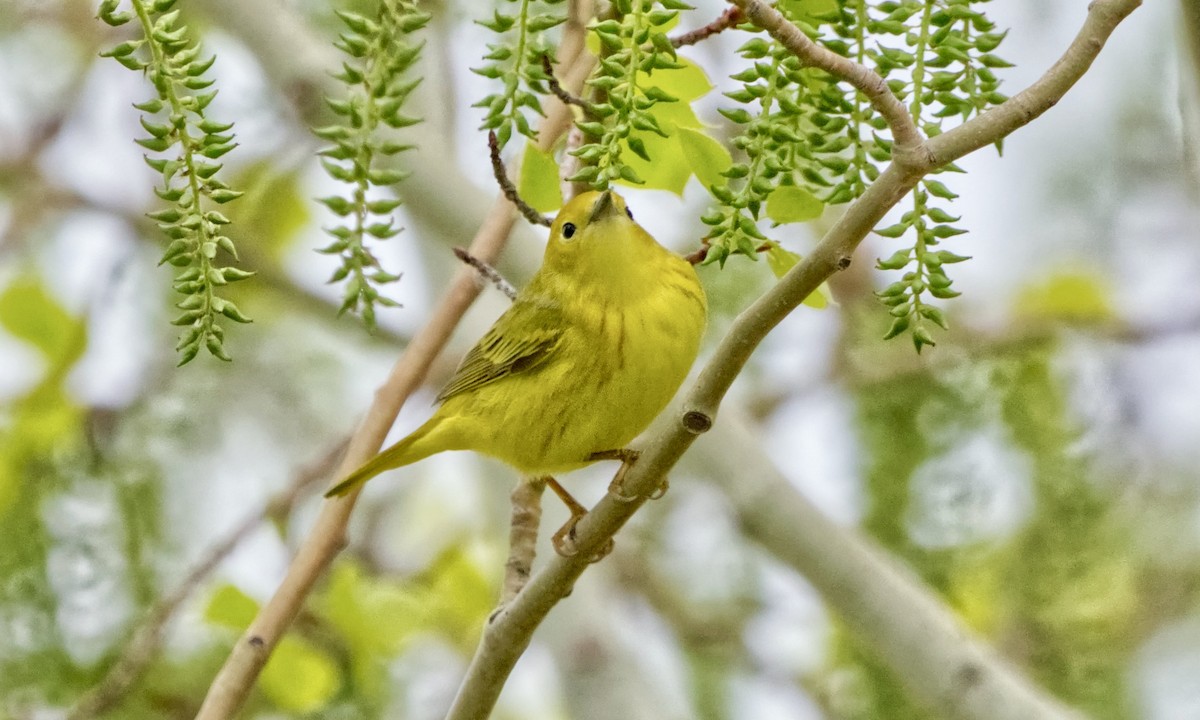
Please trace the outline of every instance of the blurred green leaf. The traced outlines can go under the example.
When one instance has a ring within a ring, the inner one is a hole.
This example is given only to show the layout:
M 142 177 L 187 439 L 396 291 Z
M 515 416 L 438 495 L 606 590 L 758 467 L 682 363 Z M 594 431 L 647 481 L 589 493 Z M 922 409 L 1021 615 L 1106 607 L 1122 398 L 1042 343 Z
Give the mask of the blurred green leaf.
M 767 217 L 778 224 L 783 224 L 808 221 L 820 217 L 824 209 L 824 205 L 810 192 L 802 188 L 792 185 L 781 185 L 772 192 L 767 201 Z
M 523 200 L 537 211 L 550 214 L 563 206 L 563 200 L 559 178 L 559 168 L 552 155 L 542 151 L 533 142 L 527 142 L 520 168 L 518 191 Z
M 310 203 L 305 193 L 301 191 L 300 180 L 297 172 L 278 172 L 278 164 L 264 160 L 250 164 L 236 177 L 236 185 L 246 189 L 240 201 L 227 206 L 230 218 L 241 228 L 244 236 L 253 238 L 251 253 L 265 252 L 270 259 L 277 261 L 300 239 L 302 230 L 308 226 L 311 220 Z
M 460 550 L 454 549 L 442 556 L 432 570 L 433 578 L 429 591 L 432 602 L 429 610 L 431 623 L 459 645 L 466 652 L 472 651 L 477 643 L 483 620 L 492 610 L 497 590 L 488 580 L 478 563 Z
M 656 70 L 650 75 L 639 73 L 638 83 L 640 87 L 657 87 L 677 98 L 679 102 L 670 104 L 687 104 L 705 95 L 714 88 L 705 71 L 691 61 L 679 56 L 678 61 L 683 67 Z
M 838 7 L 836 0 L 779 0 L 778 7 L 788 18 L 805 22 L 814 25 L 819 24 L 815 16 L 828 15 L 836 11 Z
M 328 623 L 340 633 L 351 652 L 356 693 L 373 698 L 381 697 L 386 681 L 385 663 L 402 650 L 405 641 L 424 626 L 427 618 L 426 599 L 419 588 L 409 588 L 388 580 L 370 576 L 356 562 L 342 562 L 334 567 L 328 588 L 318 601 L 319 610 Z
M 679 127 L 676 136 L 680 151 L 695 175 L 705 187 L 723 184 L 725 181 L 721 174 L 732 165 L 732 158 L 727 148 L 705 132 L 687 127 Z
M 204 619 L 214 624 L 240 631 L 245 629 L 253 620 L 259 609 L 259 603 L 232 584 L 223 584 L 213 593 L 204 612 Z
M 803 258 L 798 254 L 790 251 L 777 244 L 773 244 L 766 253 L 767 264 L 777 278 L 781 278 L 797 264 Z M 829 304 L 829 290 L 827 284 L 823 283 L 803 301 L 804 305 L 817 309 L 825 309 Z
M 1054 320 L 1081 323 L 1093 323 L 1109 321 L 1117 316 L 1110 300 L 1111 292 L 1099 276 L 1083 271 L 1064 271 L 1049 277 L 1036 284 L 1028 286 L 1018 295 L 1015 305 L 1016 315 L 1029 320 Z
M 682 102 L 670 103 L 658 103 L 649 111 L 669 137 L 663 137 L 655 133 L 635 130 L 630 136 L 642 141 L 651 160 L 647 161 L 631 152 L 623 153 L 623 160 L 645 183 L 637 187 L 666 190 L 681 196 L 692 171 L 690 165 L 680 158 L 681 151 L 677 140 L 673 136 L 682 128 L 703 128 L 703 125 L 690 106 Z
M 14 280 L 0 295 L 0 325 L 13 336 L 34 345 L 47 357 L 61 364 L 70 365 L 81 355 L 86 345 L 81 341 L 84 328 L 84 321 L 71 316 L 46 289 L 39 278 L 26 273 Z
M 299 713 L 312 713 L 326 706 L 340 687 L 341 681 L 337 665 L 327 652 L 301 637 L 289 634 L 280 641 L 263 670 L 259 684 L 265 695 L 281 709 Z

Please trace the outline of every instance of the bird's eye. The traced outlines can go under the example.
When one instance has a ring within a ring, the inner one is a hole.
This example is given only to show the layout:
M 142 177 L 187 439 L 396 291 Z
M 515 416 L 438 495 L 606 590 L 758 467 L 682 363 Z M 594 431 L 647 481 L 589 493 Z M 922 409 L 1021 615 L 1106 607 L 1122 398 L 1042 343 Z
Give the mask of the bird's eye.
M 575 224 L 567 222 L 562 227 L 562 236 L 566 239 L 570 239 L 575 233 L 577 229 Z
M 627 207 L 626 207 L 625 211 L 627 215 L 630 220 L 633 220 L 634 218 L 632 211 Z

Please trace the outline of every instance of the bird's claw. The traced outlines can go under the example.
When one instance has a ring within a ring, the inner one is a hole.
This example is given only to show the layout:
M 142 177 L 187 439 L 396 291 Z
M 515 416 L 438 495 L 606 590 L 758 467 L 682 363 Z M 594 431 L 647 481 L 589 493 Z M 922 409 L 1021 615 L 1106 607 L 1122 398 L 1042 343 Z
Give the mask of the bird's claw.
M 583 518 L 583 514 L 571 516 L 568 520 L 551 538 L 552 545 L 557 553 L 561 556 L 569 558 L 578 554 L 575 531 L 579 521 Z M 587 562 L 592 563 L 598 562 L 611 553 L 614 547 L 614 542 L 613 538 L 608 538 L 604 544 Z
M 628 494 L 624 490 L 624 481 L 629 469 L 641 453 L 634 451 L 623 451 L 628 453 L 622 465 L 614 477 L 608 488 L 608 493 L 616 500 L 623 503 L 633 502 L 638 499 L 637 495 Z M 657 500 L 663 497 L 669 488 L 669 481 L 664 477 L 661 484 L 648 496 L 648 500 Z

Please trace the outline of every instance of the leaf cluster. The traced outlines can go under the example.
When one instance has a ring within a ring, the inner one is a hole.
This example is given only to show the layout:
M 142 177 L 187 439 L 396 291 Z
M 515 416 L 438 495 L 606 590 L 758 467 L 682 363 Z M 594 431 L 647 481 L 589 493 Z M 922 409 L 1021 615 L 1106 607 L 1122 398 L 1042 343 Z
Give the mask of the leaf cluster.
M 97 16 L 108 25 L 122 26 L 137 18 L 143 36 L 122 43 L 103 53 L 130 69 L 144 72 L 156 90 L 156 98 L 134 106 L 143 112 L 141 123 L 148 136 L 135 141 L 150 152 L 169 155 L 144 159 L 162 177 L 162 185 L 154 191 L 168 206 L 149 215 L 170 240 L 160 263 L 178 268 L 173 289 L 185 297 L 176 305 L 183 312 L 171 322 L 184 328 L 177 345 L 181 365 L 193 360 L 202 346 L 220 360 L 231 359 L 223 347 L 224 331 L 218 321 L 222 317 L 241 323 L 251 322 L 234 303 L 218 294 L 222 286 L 251 277 L 253 273 L 219 263 L 221 254 L 237 260 L 235 243 L 222 232 L 230 220 L 210 206 L 224 204 L 242 195 L 216 177 L 223 165 L 216 161 L 236 146 L 231 125 L 208 119 L 206 109 L 217 94 L 205 76 L 216 57 L 202 58 L 200 46 L 191 40 L 173 0 L 132 0 L 133 13 L 117 12 L 118 0 L 103 0 Z
M 678 98 L 660 87 L 644 81 L 656 70 L 681 68 L 675 49 L 666 35 L 666 29 L 677 19 L 679 11 L 692 7 L 679 0 L 614 0 L 613 8 L 618 17 L 597 22 L 590 28 L 600 42 L 601 54 L 597 68 L 586 84 L 600 99 L 590 105 L 589 118 L 577 124 L 588 140 L 571 153 L 581 159 L 582 167 L 570 180 L 589 183 L 600 190 L 617 180 L 641 185 L 644 180 L 621 158 L 625 148 L 647 161 L 651 159 L 643 140 L 633 135 L 634 131 L 644 131 L 665 138 L 668 134 L 650 111 L 657 103 L 677 102 Z
M 528 112 L 544 115 L 539 96 L 547 94 L 549 77 L 543 68 L 542 58 L 553 55 L 546 32 L 565 22 L 566 15 L 556 7 L 562 5 L 564 0 L 539 0 L 545 8 L 535 8 L 535 0 L 506 0 L 520 5 L 513 14 L 495 9 L 491 19 L 477 22 L 497 34 L 504 36 L 504 41 L 488 45 L 488 52 L 483 58 L 487 63 L 472 70 L 478 75 L 504 83 L 502 91 L 488 95 L 473 106 L 485 108 L 485 117 L 480 129 L 494 131 L 501 149 L 510 140 L 514 131 L 530 139 L 536 139 L 536 132 L 530 124 Z
M 913 120 L 927 136 L 940 134 L 948 118 L 963 121 L 1008 98 L 998 91 L 999 81 L 993 70 L 1010 65 L 993 52 L 1005 38 L 976 6 L 989 0 L 902 0 L 871 5 L 857 0 L 856 18 L 863 19 L 875 42 L 860 49 L 900 100 L 908 102 Z M 903 214 L 899 223 L 876 232 L 889 238 L 912 237 L 912 243 L 878 264 L 881 269 L 906 271 L 879 295 L 895 319 L 886 336 L 890 338 L 907 331 L 918 351 L 934 342 L 928 324 L 948 327 L 942 313 L 925 298 L 945 299 L 957 296 L 943 265 L 967 259 L 949 252 L 929 250 L 943 240 L 966 232 L 953 224 L 959 219 L 929 201 L 932 197 L 950 201 L 957 196 L 941 181 L 927 178 L 914 189 L 912 209 Z M 962 172 L 956 165 L 949 165 L 943 171 Z M 902 46 L 887 38 L 903 38 Z
M 734 163 L 721 173 L 726 182 L 708 186 L 719 205 L 700 218 L 711 228 L 706 239 L 710 246 L 706 261 L 724 263 L 730 254 L 741 254 L 754 259 L 761 248 L 773 244 L 757 225 L 763 214 L 774 215 L 766 206 L 781 188 L 792 204 L 802 203 L 812 208 L 811 212 L 786 213 L 788 222 L 817 216 L 821 206 L 815 192 L 830 184 L 825 178 L 830 167 L 839 171 L 845 162 L 837 155 L 850 143 L 846 137 L 837 133 L 836 120 L 818 111 L 813 102 L 815 94 L 837 89 L 822 78 L 816 78 L 782 45 L 757 37 L 744 44 L 738 52 L 751 65 L 732 77 L 743 86 L 724 95 L 744 106 L 718 109 L 723 116 L 741 128 L 731 143 L 745 155 L 745 161 Z
M 333 144 L 321 152 L 323 167 L 330 176 L 348 186 L 347 196 L 333 195 L 319 200 L 341 219 L 339 224 L 327 229 L 334 241 L 318 252 L 337 255 L 342 262 L 328 282 L 345 282 L 340 312 L 359 312 L 369 330 L 375 328 L 375 305 L 398 306 L 397 302 L 380 294 L 378 286 L 398 280 L 400 276 L 385 271 L 367 243 L 386 240 L 399 234 L 392 213 L 402 202 L 396 197 L 380 197 L 380 190 L 400 182 L 407 173 L 385 165 L 389 159 L 412 147 L 385 137 L 385 133 L 413 125 L 420 121 L 402 112 L 405 101 L 421 80 L 407 80 L 406 73 L 417 59 L 424 44 L 408 42 L 408 36 L 426 26 L 431 16 L 405 0 L 383 0 L 374 19 L 352 12 L 337 12 L 347 29 L 335 45 L 350 58 L 336 78 L 348 88 L 346 98 L 326 100 L 341 122 L 314 130 L 315 134 Z
M 740 128 L 732 144 L 746 156 L 725 171 L 726 184 L 709 186 L 719 204 L 701 219 L 710 226 L 708 260 L 722 262 L 732 253 L 753 257 L 771 244 L 758 225 L 764 215 L 776 219 L 770 208 L 773 194 L 808 192 L 826 206 L 849 202 L 861 196 L 891 158 L 893 141 L 886 121 L 875 112 L 861 92 L 815 68 L 802 66 L 779 42 L 759 36 L 739 49 L 748 66 L 732 77 L 743 86 L 725 95 L 740 105 L 720 111 Z M 908 108 L 919 129 L 926 135 L 938 135 L 948 121 L 961 122 L 1004 100 L 994 70 L 1009 64 L 994 53 L 1004 36 L 978 7 L 988 0 L 839 0 L 830 12 L 805 13 L 811 3 L 780 3 L 780 10 L 808 36 L 833 51 L 874 69 Z M 912 243 L 879 264 L 881 268 L 908 271 L 881 295 L 896 318 L 888 337 L 909 330 L 918 349 L 933 342 L 926 322 L 946 327 L 942 313 L 924 299 L 956 296 L 943 269 L 950 255 L 928 249 L 962 231 L 945 209 L 931 205 L 930 198 L 953 199 L 954 194 L 939 180 L 926 180 L 914 192 L 912 209 L 896 224 L 880 233 L 892 238 L 909 237 Z

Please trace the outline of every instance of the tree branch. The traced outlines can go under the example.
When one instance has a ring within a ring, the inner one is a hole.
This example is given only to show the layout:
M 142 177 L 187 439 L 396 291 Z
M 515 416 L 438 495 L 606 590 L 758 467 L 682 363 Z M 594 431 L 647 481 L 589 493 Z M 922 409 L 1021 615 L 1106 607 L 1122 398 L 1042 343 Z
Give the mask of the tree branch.
M 495 268 L 471 254 L 463 248 L 455 247 L 453 251 L 456 257 L 462 262 L 476 271 L 481 281 L 490 284 L 505 295 L 511 301 L 517 298 L 517 292 L 513 285 L 498 272 Z
M 489 153 L 494 177 L 502 193 L 518 210 L 526 220 L 532 224 L 548 227 L 552 224 L 552 220 L 546 217 L 530 206 L 521 198 L 517 189 L 509 177 L 500 154 L 500 150 L 497 137 L 494 131 L 489 131 L 488 136 Z
M 931 160 L 918 163 L 911 158 L 934 158 L 945 164 L 976 148 L 995 143 L 1057 102 L 1093 60 L 1118 22 L 1140 5 L 1140 0 L 1096 0 L 1090 7 L 1087 21 L 1065 54 L 1033 87 L 956 130 L 960 139 L 940 140 L 931 151 L 902 155 L 855 201 L 810 254 L 739 316 L 685 397 L 682 412 L 670 426 L 649 436 L 641 457 L 625 476 L 623 490 L 637 498 L 628 503 L 606 496 L 576 526 L 577 553 L 571 557 L 553 557 L 512 602 L 492 617 L 447 717 L 452 720 L 487 717 L 514 665 L 527 646 L 535 629 L 589 565 L 587 559 L 608 542 L 657 487 L 698 435 L 709 428 L 722 398 L 752 353 L 766 334 L 837 270 L 847 268 L 855 248 L 890 209 L 932 168 Z M 966 707 L 955 707 L 955 716 L 990 720 L 997 717 L 1062 718 L 1059 706 L 1014 674 L 997 681 L 1001 687 L 1021 689 L 991 704 L 973 701 Z M 946 620 L 947 611 L 931 599 L 923 611 L 940 621 L 921 628 L 927 633 L 939 633 L 939 642 L 962 642 L 959 626 Z M 779 16 L 755 0 L 735 0 L 755 22 L 773 23 L 780 32 Z M 933 696 L 933 689 L 942 685 L 909 688 L 927 704 L 939 708 L 945 701 Z M 829 71 L 843 70 L 853 76 L 842 79 L 862 81 L 861 67 L 835 62 Z M 910 658 L 888 655 L 906 679 Z M 839 594 L 830 600 L 852 609 L 853 595 Z M 973 687 L 979 685 L 973 671 L 957 680 Z M 795 524 L 797 518 L 781 512 L 779 522 Z M 829 62 L 823 52 L 808 55 Z
M 765 30 L 798 57 L 805 64 L 819 68 L 849 83 L 863 93 L 874 108 L 888 123 L 895 141 L 897 155 L 919 146 L 923 139 L 907 109 L 891 90 L 883 77 L 867 67 L 818 45 L 774 8 L 760 0 L 730 0 L 734 4 L 741 8 L 747 19 Z
M 498 606 L 502 607 L 513 599 L 526 584 L 532 572 L 532 565 L 536 555 L 536 544 L 542 511 L 541 500 L 546 484 L 543 478 L 522 478 L 511 493 L 512 512 L 510 534 L 510 551 L 505 567 L 505 574 Z
M 729 28 L 734 27 L 745 19 L 740 7 L 732 7 L 725 10 L 718 18 L 703 26 L 675 37 L 670 38 L 670 42 L 673 47 L 678 48 L 696 44 Z
M 845 626 L 889 667 L 920 704 L 944 717 L 997 720 L 1080 719 L 1084 716 L 1042 692 L 961 623 L 917 577 L 855 531 L 832 522 L 795 488 L 758 449 L 760 443 L 737 412 L 722 420 L 713 437 L 697 450 L 708 477 L 730 498 L 746 535 L 808 579 L 845 622 Z M 730 452 L 731 447 L 751 451 Z

